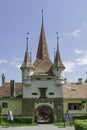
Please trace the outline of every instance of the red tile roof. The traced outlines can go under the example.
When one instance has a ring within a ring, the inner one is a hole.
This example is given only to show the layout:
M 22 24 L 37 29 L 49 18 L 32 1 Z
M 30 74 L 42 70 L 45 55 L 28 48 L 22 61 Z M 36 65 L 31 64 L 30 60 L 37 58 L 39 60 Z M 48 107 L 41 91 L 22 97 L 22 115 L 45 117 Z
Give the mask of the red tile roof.
M 0 88 L 0 98 L 5 97 L 11 97 L 11 94 L 10 83 L 4 83 Z M 23 93 L 22 88 L 22 83 L 15 83 L 15 95 L 16 97 L 21 96 L 22 96 Z
M 69 84 L 65 84 L 63 87 L 63 91 L 64 99 L 87 99 L 87 84 L 86 83 L 82 84 L 76 83 L 67 83 Z

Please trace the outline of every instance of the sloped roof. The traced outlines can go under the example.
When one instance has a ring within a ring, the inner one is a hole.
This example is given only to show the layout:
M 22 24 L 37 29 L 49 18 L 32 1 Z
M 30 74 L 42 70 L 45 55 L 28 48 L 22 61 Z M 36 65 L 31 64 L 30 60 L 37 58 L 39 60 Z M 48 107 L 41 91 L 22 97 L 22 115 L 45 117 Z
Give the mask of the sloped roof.
M 45 60 L 47 59 L 44 60 L 36 59 L 35 63 L 34 64 L 34 65 L 36 69 L 34 72 L 34 75 L 53 75 L 51 68 L 52 64 L 50 60 Z
M 63 93 L 64 99 L 87 99 L 87 84 L 86 83 L 82 84 L 76 83 L 67 83 L 69 84 L 65 84 L 63 87 Z
M 46 74 L 50 75 L 48 74 L 53 74 L 51 73 L 51 69 L 52 63 L 49 57 L 48 49 L 46 39 L 44 28 L 43 21 L 43 14 L 42 17 L 42 23 L 40 35 L 38 47 L 36 59 L 33 65 L 35 66 L 36 70 L 34 71 L 34 75 Z
M 23 68 L 27 68 L 25 67 L 30 68 L 34 68 L 34 67 L 31 62 L 30 59 L 28 49 L 28 36 L 26 39 L 27 41 L 25 54 L 24 59 L 24 61 L 21 67 L 21 69 Z
M 10 97 L 11 95 L 10 83 L 4 83 L 0 88 L 0 98 L 5 97 Z M 22 87 L 22 83 L 18 82 L 19 83 L 15 83 L 15 93 L 16 97 L 22 96 L 23 92 Z
M 65 66 L 64 66 L 62 61 L 61 58 L 59 48 L 58 38 L 59 39 L 57 36 L 57 48 L 55 57 L 54 61 L 54 65 L 52 66 L 60 68 L 65 68 Z

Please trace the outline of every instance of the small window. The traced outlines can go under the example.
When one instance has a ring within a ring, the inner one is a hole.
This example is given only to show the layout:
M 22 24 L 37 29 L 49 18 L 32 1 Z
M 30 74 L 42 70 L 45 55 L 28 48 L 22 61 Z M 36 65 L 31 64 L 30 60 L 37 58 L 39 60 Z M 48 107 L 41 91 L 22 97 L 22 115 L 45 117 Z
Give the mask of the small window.
M 36 93 L 32 93 L 32 95 L 39 95 Z
M 83 106 L 83 110 L 85 108 L 84 104 Z
M 29 72 L 29 69 L 26 70 Z
M 86 103 L 86 101 L 82 101 L 82 103 Z
M 2 108 L 8 108 L 8 103 L 6 102 L 2 102 Z
M 57 70 L 58 72 L 58 67 Z
M 47 78 L 47 80 L 51 80 L 51 78 Z
M 49 95 L 54 95 L 54 93 L 52 92 L 50 92 Z
M 27 76 L 27 80 L 29 77 L 30 76 Z
M 36 80 L 42 80 L 40 78 L 36 78 Z

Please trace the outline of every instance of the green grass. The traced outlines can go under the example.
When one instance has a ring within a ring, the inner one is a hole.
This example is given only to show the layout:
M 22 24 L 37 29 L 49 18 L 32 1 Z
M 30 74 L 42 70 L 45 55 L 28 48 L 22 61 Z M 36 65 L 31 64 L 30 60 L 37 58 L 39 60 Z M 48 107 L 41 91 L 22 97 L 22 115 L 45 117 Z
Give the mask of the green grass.
M 64 122 L 57 122 L 53 124 L 56 126 L 74 126 L 74 123 L 65 122 L 65 125 Z

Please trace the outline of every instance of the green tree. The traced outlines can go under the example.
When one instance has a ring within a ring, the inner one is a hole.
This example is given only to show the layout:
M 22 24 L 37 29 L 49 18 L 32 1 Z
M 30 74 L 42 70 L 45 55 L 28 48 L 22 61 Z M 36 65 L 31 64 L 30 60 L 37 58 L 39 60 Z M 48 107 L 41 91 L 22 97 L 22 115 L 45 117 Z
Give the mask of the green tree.
M 84 83 L 87 83 L 87 79 L 85 79 Z

